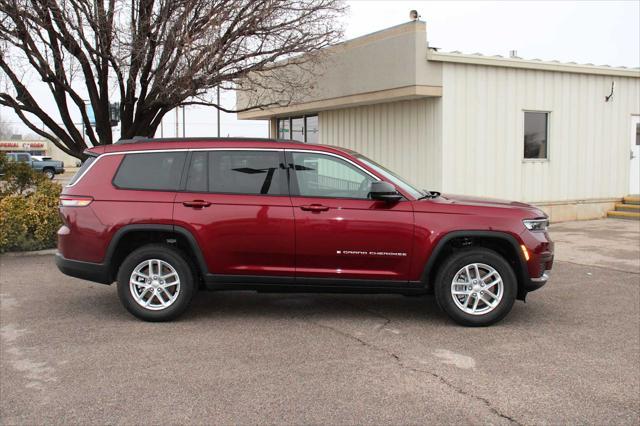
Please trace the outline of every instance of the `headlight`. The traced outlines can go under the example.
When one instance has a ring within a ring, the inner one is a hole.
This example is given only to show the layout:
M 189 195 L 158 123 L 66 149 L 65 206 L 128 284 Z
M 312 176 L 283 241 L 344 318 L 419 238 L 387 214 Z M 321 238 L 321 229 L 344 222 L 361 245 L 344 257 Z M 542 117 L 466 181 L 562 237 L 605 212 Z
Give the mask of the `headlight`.
M 523 221 L 524 226 L 531 231 L 546 231 L 547 229 L 548 223 L 548 219 L 527 219 Z

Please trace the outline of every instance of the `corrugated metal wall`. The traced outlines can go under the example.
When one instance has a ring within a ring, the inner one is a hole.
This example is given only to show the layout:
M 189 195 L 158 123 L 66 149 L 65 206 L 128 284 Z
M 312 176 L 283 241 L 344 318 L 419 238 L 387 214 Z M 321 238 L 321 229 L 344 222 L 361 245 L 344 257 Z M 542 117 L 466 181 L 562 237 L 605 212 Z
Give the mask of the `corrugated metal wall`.
M 443 190 L 453 193 L 488 196 L 535 202 L 601 199 L 620 197 L 627 194 L 629 185 L 629 159 L 631 114 L 640 114 L 640 79 L 586 75 L 460 64 L 445 63 L 443 71 L 443 98 L 442 103 L 443 125 Z M 523 161 L 523 142 L 524 110 L 549 111 L 549 161 Z M 610 94 L 611 81 L 615 81 L 615 91 L 611 101 L 605 102 L 605 95 Z
M 420 188 L 439 190 L 441 186 L 442 169 L 441 134 L 441 98 L 428 98 L 424 99 L 386 103 L 321 112 L 319 113 L 320 143 L 345 147 L 359 152 L 396 172 Z

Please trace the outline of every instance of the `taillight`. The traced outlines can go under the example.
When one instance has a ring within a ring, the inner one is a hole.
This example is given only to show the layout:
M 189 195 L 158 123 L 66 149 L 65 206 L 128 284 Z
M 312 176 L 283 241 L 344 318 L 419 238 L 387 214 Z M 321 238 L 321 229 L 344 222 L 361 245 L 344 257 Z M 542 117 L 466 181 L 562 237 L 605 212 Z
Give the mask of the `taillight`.
M 82 207 L 87 206 L 93 201 L 93 197 L 79 196 L 60 196 L 60 207 Z

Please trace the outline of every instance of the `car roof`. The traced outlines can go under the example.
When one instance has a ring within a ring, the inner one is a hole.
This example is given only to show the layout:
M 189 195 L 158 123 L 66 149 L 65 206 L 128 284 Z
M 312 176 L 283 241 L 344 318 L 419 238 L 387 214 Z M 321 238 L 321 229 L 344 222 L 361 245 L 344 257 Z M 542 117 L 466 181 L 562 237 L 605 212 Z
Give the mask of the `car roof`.
M 96 154 L 138 151 L 189 149 L 226 148 L 287 149 L 295 149 L 314 150 L 328 152 L 338 152 L 349 155 L 353 155 L 352 151 L 342 148 L 334 146 L 315 144 L 310 144 L 292 140 L 261 138 L 254 138 L 232 137 L 225 138 L 209 137 L 200 137 L 196 138 L 138 138 L 130 140 L 122 140 L 110 145 L 105 145 L 89 148 L 87 152 Z

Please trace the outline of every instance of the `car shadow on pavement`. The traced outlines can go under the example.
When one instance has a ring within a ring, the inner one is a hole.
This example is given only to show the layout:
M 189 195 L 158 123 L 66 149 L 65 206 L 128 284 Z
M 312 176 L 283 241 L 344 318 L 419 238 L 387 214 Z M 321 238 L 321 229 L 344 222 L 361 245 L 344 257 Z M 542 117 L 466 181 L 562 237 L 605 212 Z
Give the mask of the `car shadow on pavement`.
M 197 292 L 189 308 L 176 322 L 183 323 L 198 323 L 224 319 L 240 319 L 248 321 L 305 318 L 313 317 L 318 320 L 336 320 L 355 321 L 371 319 L 377 319 L 381 321 L 403 321 L 433 325 L 459 327 L 438 308 L 434 295 L 407 296 L 388 294 L 283 293 L 261 293 L 253 291 L 202 291 Z M 110 318 L 115 321 L 140 321 L 128 313 L 119 302 L 115 285 L 108 286 L 89 284 L 86 291 L 74 293 L 66 302 L 66 310 L 75 315 L 90 316 L 101 319 Z M 525 324 L 538 316 L 533 305 L 525 306 L 520 302 L 516 302 L 512 311 L 503 321 L 504 325 Z

